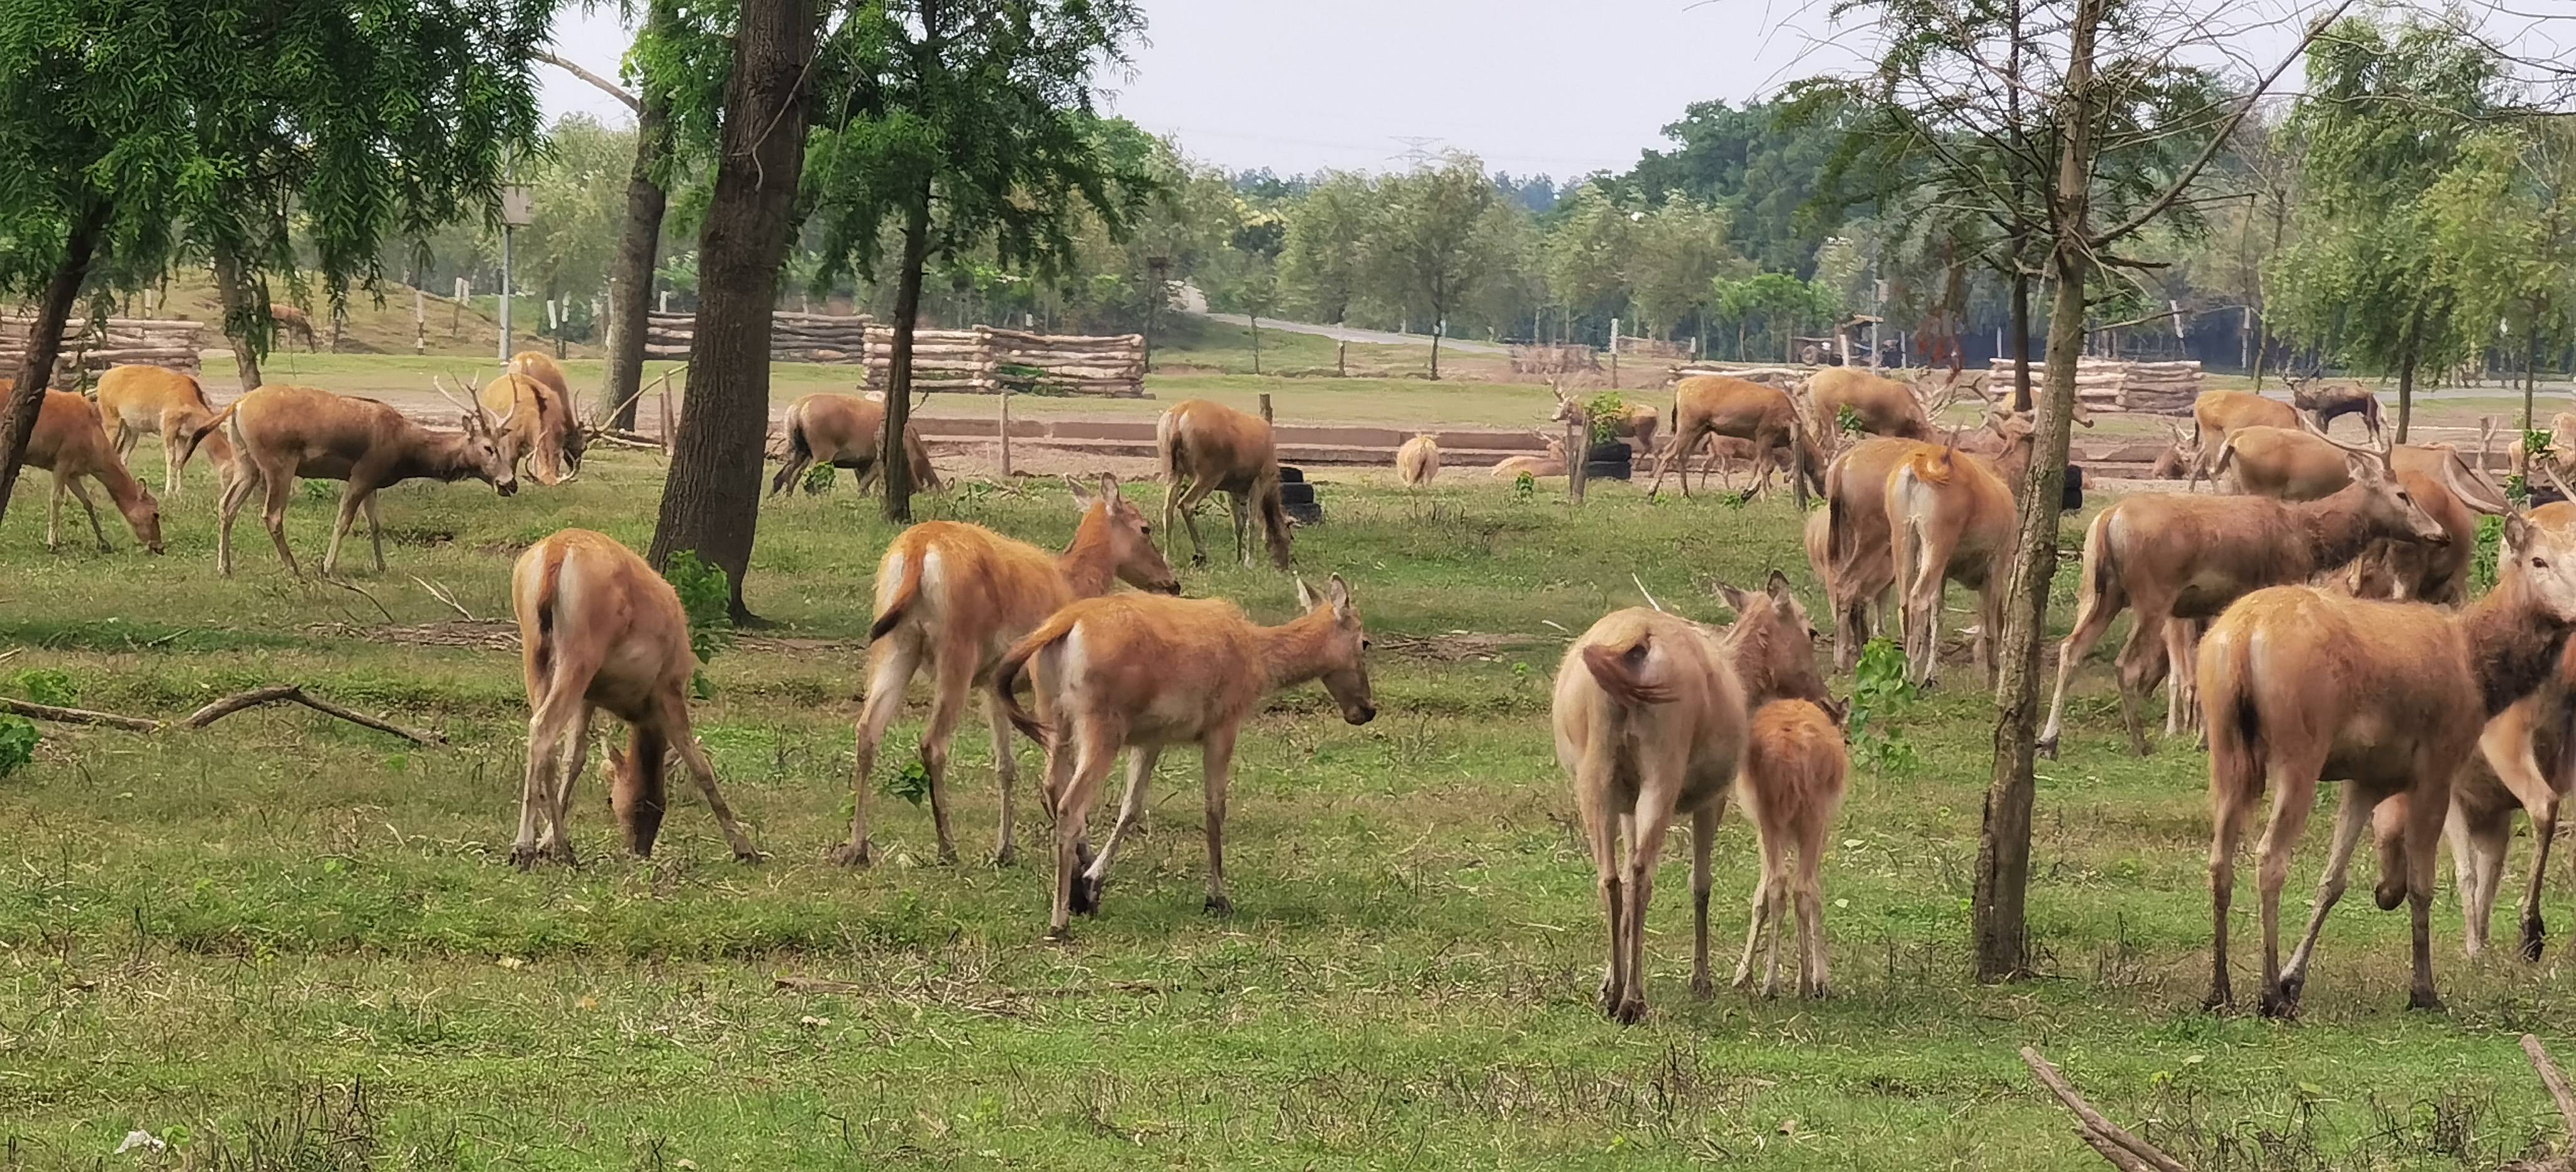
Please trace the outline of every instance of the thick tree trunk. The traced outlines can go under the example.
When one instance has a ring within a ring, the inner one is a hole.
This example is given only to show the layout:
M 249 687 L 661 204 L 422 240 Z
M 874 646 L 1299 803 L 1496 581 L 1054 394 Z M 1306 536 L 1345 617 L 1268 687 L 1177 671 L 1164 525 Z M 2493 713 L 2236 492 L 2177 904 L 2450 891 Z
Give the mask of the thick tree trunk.
M 807 115 L 801 75 L 813 51 L 817 25 L 811 0 L 749 0 L 741 6 L 732 71 L 726 87 L 716 182 L 699 240 L 700 298 L 683 401 L 683 424 L 678 430 L 649 559 L 658 569 L 678 550 L 692 550 L 728 574 L 735 621 L 753 620 L 743 601 L 743 584 L 758 519 L 764 443 L 769 417 L 771 315 L 804 154 Z
M 107 202 L 94 199 L 79 210 L 67 234 L 65 249 L 41 297 L 22 366 L 15 373 L 15 385 L 6 401 L 6 420 L 0 420 L 0 519 L 5 514 L 60 351 L 61 334 L 84 283 L 111 211 Z
M 2030 412 L 2034 406 L 2029 347 L 2031 325 L 2030 314 L 2030 279 L 2028 274 L 2017 268 L 2013 278 L 2010 332 L 2014 373 L 2013 409 L 2018 412 Z M 2017 247 L 2015 253 L 2017 266 L 2023 250 Z
M 267 308 L 251 285 L 239 256 L 227 248 L 217 247 L 213 259 L 213 275 L 224 319 L 222 323 L 233 352 L 244 393 L 264 385 L 260 362 L 273 335 Z
M 611 427 L 632 431 L 637 417 L 659 239 L 668 196 L 657 179 L 672 143 L 667 96 L 657 86 L 645 86 L 637 119 L 637 154 L 629 178 L 623 236 L 611 283 L 611 318 L 603 406 L 616 408 Z M 657 17 L 663 5 L 653 6 Z
M 2003 608 L 1992 779 L 1986 798 L 1972 909 L 1975 976 L 1982 981 L 2012 980 L 2030 972 L 2025 902 L 2029 870 L 2041 648 L 2047 632 L 2049 589 L 2056 568 L 2062 490 L 2076 390 L 2077 358 L 2084 344 L 2085 295 L 2091 255 L 2088 182 L 2094 149 L 2094 44 L 2108 0 L 2078 0 L 2071 35 L 2065 95 L 2060 112 L 2061 152 L 2055 189 L 2051 194 L 2055 291 L 2049 334 L 2046 393 L 2037 406 L 2035 450 L 2022 487 L 2018 531 Z
M 908 525 L 911 521 L 910 501 L 914 487 L 903 437 L 909 420 L 916 329 L 929 246 L 929 185 L 926 177 L 914 194 L 906 219 L 902 268 L 899 275 L 878 466 L 885 489 L 882 514 L 891 521 Z

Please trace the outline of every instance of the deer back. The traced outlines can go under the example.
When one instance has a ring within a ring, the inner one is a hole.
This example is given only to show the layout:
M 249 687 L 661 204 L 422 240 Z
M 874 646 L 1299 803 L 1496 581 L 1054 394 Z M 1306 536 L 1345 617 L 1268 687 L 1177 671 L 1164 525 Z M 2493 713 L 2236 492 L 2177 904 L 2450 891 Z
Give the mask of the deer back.
M 1175 471 L 1186 478 L 1213 483 L 1219 491 L 1248 492 L 1276 476 L 1275 438 L 1271 424 L 1254 415 L 1208 400 L 1187 400 L 1168 409 L 1158 427 L 1158 438 Z
M 572 663 L 595 672 L 585 697 L 631 724 L 648 719 L 655 706 L 683 696 L 699 663 L 690 645 L 687 615 L 671 585 L 638 556 L 610 536 L 587 530 L 566 528 L 524 550 L 512 573 L 512 605 L 521 633 L 523 661 L 532 703 L 562 664 Z
M 1715 633 L 1686 619 L 1645 608 L 1630 608 L 1605 615 L 1571 644 L 1554 680 L 1551 717 L 1561 765 L 1581 777 L 1585 760 L 1594 754 L 1654 756 L 1683 772 L 1683 804 L 1687 809 L 1724 790 L 1740 764 L 1749 721 L 1744 688 Z M 1608 764 L 1605 774 L 1633 789 L 1637 775 L 1633 765 Z

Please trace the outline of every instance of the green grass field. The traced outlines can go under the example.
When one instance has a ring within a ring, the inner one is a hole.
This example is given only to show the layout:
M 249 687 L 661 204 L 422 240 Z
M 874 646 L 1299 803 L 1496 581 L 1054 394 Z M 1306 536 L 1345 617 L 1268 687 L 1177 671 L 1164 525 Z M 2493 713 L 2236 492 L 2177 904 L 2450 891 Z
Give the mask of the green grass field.
M 172 717 L 230 690 L 282 681 L 450 738 L 428 750 L 299 709 L 260 709 L 193 734 L 48 727 L 34 763 L 0 784 L 0 1168 L 911 1168 L 2100 1168 L 2014 1057 L 2037 1044 L 2102 1108 L 2201 1168 L 2490 1168 L 2563 1135 L 2513 1040 L 2532 1029 L 2572 1058 L 2564 946 L 2540 964 L 2463 961 L 2447 891 L 2436 923 L 2447 1016 L 2404 1012 L 2403 919 L 2349 899 L 2330 928 L 2297 1024 L 2207 1014 L 2204 763 L 2183 741 L 2141 761 L 2122 752 L 2104 666 L 2089 669 L 2061 761 L 2043 764 L 2031 909 L 2043 977 L 1997 988 L 1967 982 L 1963 942 L 1991 719 L 1965 668 L 1891 714 L 1913 768 L 1860 769 L 1824 875 L 1836 997 L 1820 1003 L 1688 995 L 1688 850 L 1671 844 L 1650 929 L 1650 1020 L 1621 1029 L 1595 1011 L 1601 918 L 1547 725 L 1547 687 L 1567 634 L 1636 599 L 1631 572 L 1670 606 L 1715 618 L 1709 587 L 1782 566 L 1813 596 L 1787 505 L 1649 502 L 1612 484 L 1580 511 L 1466 475 L 1419 496 L 1352 482 L 1324 486 L 1331 523 L 1300 533 L 1301 568 L 1347 575 L 1375 635 L 1376 722 L 1345 726 L 1317 686 L 1278 696 L 1246 731 L 1230 819 L 1232 918 L 1204 916 L 1195 755 L 1167 753 L 1146 836 L 1070 945 L 1044 943 L 1049 867 L 933 866 L 927 812 L 880 793 L 875 830 L 891 861 L 854 873 L 819 860 L 846 829 L 849 741 L 874 562 L 892 531 L 848 488 L 767 508 L 747 598 L 782 628 L 716 655 L 698 723 L 728 795 L 772 860 L 736 865 L 693 796 L 679 796 L 654 861 L 622 858 L 593 769 L 576 811 L 577 870 L 509 868 L 526 717 L 512 651 L 409 643 L 421 631 L 474 634 L 425 584 L 443 585 L 479 620 L 507 617 L 506 568 L 527 542 L 570 524 L 645 543 L 661 474 L 649 458 L 602 452 L 579 483 L 502 500 L 480 486 L 405 486 L 386 494 L 390 573 L 356 572 L 348 588 L 288 579 L 250 523 L 236 580 L 215 576 L 209 478 L 168 510 L 169 555 L 42 548 L 43 476 L 21 487 L 0 541 L 0 689 L 58 670 L 87 707 Z M 921 509 L 1058 544 L 1074 520 L 1060 484 L 960 487 Z M 971 719 L 952 763 L 964 852 L 989 850 L 993 809 L 987 738 Z M 1716 843 L 1720 969 L 1740 940 L 1754 863 L 1750 829 L 1730 818 Z M 1271 572 L 1183 570 L 1187 587 L 1284 619 L 1293 590 Z M 290 524 L 300 555 L 318 557 L 328 504 L 299 492 Z M 2303 917 L 2328 818 L 2316 818 L 2284 914 Z M 878 786 L 911 754 L 918 706 L 891 737 Z M 109 1155 L 136 1128 L 175 1142 L 160 1156 Z M 2255 939 L 2249 866 L 2236 929 L 2243 974 Z M 2576 918 L 2556 884 L 2549 908 L 2562 941 Z

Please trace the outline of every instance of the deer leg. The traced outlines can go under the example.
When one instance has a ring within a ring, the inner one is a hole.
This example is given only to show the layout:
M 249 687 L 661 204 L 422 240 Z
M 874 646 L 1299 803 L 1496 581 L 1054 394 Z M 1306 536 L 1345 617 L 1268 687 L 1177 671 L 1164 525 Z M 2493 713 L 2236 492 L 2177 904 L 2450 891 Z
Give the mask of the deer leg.
M 1608 956 L 1598 994 L 1599 1005 L 1605 1016 L 1614 1015 L 1626 989 L 1621 919 L 1624 908 L 1624 888 L 1618 856 L 1618 817 L 1610 804 L 1615 778 L 1610 744 L 1604 739 L 1587 748 L 1574 769 L 1579 813 L 1595 866 L 1597 887 L 1602 903 L 1607 931 Z
M 2177 692 L 2181 699 L 2180 731 L 2198 731 L 2201 735 L 2201 748 L 2206 746 L 2206 731 L 2200 710 L 2197 674 L 2197 648 L 2200 634 L 2207 620 L 2195 618 L 2173 618 L 2168 621 L 2168 670 L 2178 682 Z
M 874 760 L 887 730 L 903 706 L 905 689 L 923 657 L 921 640 L 913 627 L 901 627 L 869 646 L 869 680 L 855 731 L 855 758 L 852 781 L 854 807 L 849 840 L 826 853 L 826 861 L 836 866 L 867 866 L 873 861 L 868 819 Z
M 2147 734 L 2143 707 L 2155 687 L 2157 674 L 2171 665 L 2166 663 L 2166 629 L 2178 620 L 2167 619 L 2161 613 L 2141 608 L 2135 612 L 2133 627 L 2116 661 L 2121 715 L 2135 755 L 2143 757 L 2151 754 L 2152 746 Z
M 379 507 L 376 494 L 371 491 L 361 499 L 361 506 L 370 528 L 370 536 L 376 571 L 380 574 L 385 573 L 387 569 L 382 542 Z
M 2275 784 L 2270 820 L 2259 843 L 2258 888 L 2260 917 L 2264 940 L 2262 1013 L 2269 1018 L 2295 1016 L 2300 989 L 2285 984 L 2279 951 L 2279 901 L 2293 851 L 2304 828 L 2313 801 L 2320 763 L 2305 762 L 2287 763 L 2277 757 L 2269 767 Z M 2337 827 L 2337 853 L 2349 853 L 2343 846 L 2344 826 Z
M 1750 985 L 1754 961 L 1768 927 L 1771 907 L 1771 889 L 1776 869 L 1773 865 L 1772 852 L 1777 844 L 1759 835 L 1757 823 L 1757 849 L 1759 853 L 1757 880 L 1750 901 L 1748 929 L 1744 947 L 1731 982 L 1734 988 L 1743 989 Z
M 2528 808 L 2532 823 L 2535 853 L 2521 909 L 2521 954 L 2526 961 L 2537 961 L 2542 954 L 2545 932 L 2540 906 L 2540 899 L 2554 838 L 2555 824 L 2559 806 L 2559 796 L 2553 793 L 2542 805 Z
M 1015 842 L 1014 811 L 1017 765 L 1011 734 L 1012 728 L 1002 710 L 998 698 L 988 693 L 985 699 L 985 714 L 992 734 L 994 758 L 998 785 L 999 814 L 995 852 L 990 862 L 997 867 L 1016 865 L 1018 859 Z
M 1057 798 L 1055 821 L 1057 864 L 1056 896 L 1048 936 L 1058 940 L 1070 938 L 1069 919 L 1074 910 L 1091 916 L 1097 913 L 1097 892 L 1081 873 L 1090 853 L 1086 836 L 1088 815 L 1123 740 L 1123 730 L 1112 728 L 1106 718 L 1077 719 L 1069 713 L 1060 716 L 1055 753 L 1071 753 L 1075 764 Z
M 164 451 L 164 496 L 170 500 L 179 500 L 182 471 L 188 454 L 180 434 L 181 430 L 174 416 L 165 422 L 161 434 Z M 120 435 L 118 455 L 121 462 L 131 462 L 126 459 L 137 445 L 140 433 L 139 429 L 129 427 Z
M 103 527 L 95 501 L 78 475 L 57 475 L 55 479 L 59 490 L 66 491 L 83 507 L 100 552 L 110 552 L 113 548 Z
M 1713 992 L 1710 964 L 1709 906 L 1713 882 L 1712 871 L 1713 840 L 1724 814 L 1726 797 L 1722 794 L 1692 814 L 1692 873 L 1691 886 L 1694 916 L 1694 939 L 1691 990 L 1696 997 L 1707 997 Z
M 261 487 L 262 480 L 255 464 L 243 459 L 240 474 L 222 485 L 219 494 L 219 536 L 218 547 L 219 575 L 226 577 L 232 576 L 233 568 L 231 536 L 236 517 L 252 490 Z
M 2275 1008 L 2281 1016 L 2294 1016 L 2323 923 L 2346 889 L 2349 865 L 2361 836 L 2370 824 L 2371 801 L 2358 784 L 2346 782 L 2342 787 L 2329 855 L 2306 927 L 2286 966 L 2272 985 L 2280 994 Z
M 335 575 L 338 554 L 346 535 L 355 523 L 362 499 L 360 484 L 353 470 L 351 481 L 346 482 L 336 514 L 331 535 L 322 565 L 321 576 L 330 577 Z
M 1821 929 L 1821 896 L 1820 867 L 1824 835 L 1819 826 L 1817 832 L 1800 844 L 1796 866 L 1794 893 L 1799 938 L 1800 964 L 1799 992 L 1802 997 L 1823 998 L 1829 994 L 1826 948 Z
M 1197 566 L 1206 566 L 1207 560 L 1203 541 L 1195 520 L 1196 506 L 1208 493 L 1194 482 L 1182 497 L 1179 512 L 1180 519 L 1189 536 L 1193 550 L 1192 563 Z M 1166 524 L 1168 528 L 1173 507 L 1167 498 L 1166 513 Z
M 2408 1008 L 2437 1011 L 2445 1008 L 2437 992 L 2432 970 L 2430 912 L 2433 893 L 2438 838 L 2449 807 L 2450 772 L 2458 763 L 2419 759 L 2414 773 L 2417 783 L 2411 790 L 2406 832 L 2412 971 Z
M 1213 914 L 1230 915 L 1234 908 L 1225 891 L 1223 871 L 1223 844 L 1224 824 L 1230 788 L 1231 758 L 1236 744 L 1237 728 L 1230 726 L 1210 730 L 1202 742 L 1207 855 L 1209 871 L 1205 910 Z
M 2511 835 L 2511 810 L 2497 810 L 2472 820 L 2455 805 L 2446 814 L 2443 833 L 2450 843 L 2460 882 L 2465 952 L 2472 957 L 2482 955 L 2489 940 L 2492 914 L 2499 892 Z
M 1126 785 L 1120 805 L 1120 811 L 1101 847 L 1084 870 L 1083 879 L 1096 900 L 1112 858 L 1142 815 L 1152 775 L 1158 761 L 1161 745 L 1139 745 L 1130 750 Z
M 1687 473 L 1689 450 L 1697 436 L 1697 432 L 1677 426 L 1656 462 L 1656 472 L 1648 493 L 1650 498 L 1658 494 L 1668 469 L 1677 461 L 1682 464 L 1685 494 L 1687 490 Z
M 59 472 L 48 472 L 53 485 L 49 494 L 45 542 L 48 551 L 58 550 L 58 523 L 63 498 L 66 494 L 65 485 L 69 475 Z
M 568 731 L 559 737 L 554 749 L 559 758 L 553 769 L 554 787 L 547 796 L 547 817 L 551 828 L 547 835 L 561 861 L 570 865 L 573 861 L 569 837 L 569 812 L 577 782 L 587 760 L 593 708 L 586 700 L 576 700 Z
M 562 839 L 562 825 L 554 810 L 557 771 L 563 766 L 561 742 L 570 735 L 589 682 L 591 665 L 557 661 L 549 678 L 530 681 L 545 689 L 541 694 L 533 691 L 519 829 L 510 855 L 513 865 L 527 870 L 552 853 L 568 863 L 573 861 L 568 842 Z
M 927 779 L 936 838 L 938 861 L 944 865 L 954 865 L 957 855 L 951 823 L 945 772 L 955 728 L 963 717 L 976 661 L 973 648 L 950 644 L 935 657 L 933 672 L 935 692 L 920 744 L 920 757 Z
M 1626 861 L 1627 906 L 1623 918 L 1629 984 L 1614 1016 L 1626 1025 L 1641 1021 L 1645 1013 L 1644 978 L 1644 924 L 1652 893 L 1655 869 L 1683 781 L 1680 761 L 1649 756 L 1638 761 L 1641 776 L 1630 855 Z
M 2203 1007 L 2214 1010 L 2229 1008 L 2233 1003 L 2228 961 L 2229 923 L 2234 883 L 2234 857 L 2254 801 L 2262 791 L 2261 764 L 2244 753 L 2241 746 L 2232 757 L 2213 753 L 2212 772 L 2213 835 L 2208 862 L 2213 919 L 2211 983 Z
M 2074 626 L 2059 648 L 2057 675 L 2047 722 L 2036 743 L 2040 754 L 2052 759 L 2057 756 L 2062 730 L 2063 709 L 2074 674 L 2084 658 L 2106 633 L 2123 606 L 2123 600 L 2115 594 L 2084 589 Z
M 679 754 L 727 840 L 737 861 L 757 862 L 764 858 L 743 830 L 717 786 L 710 762 L 695 738 L 685 696 L 675 691 L 664 695 L 659 714 L 662 735 Z
M 265 474 L 266 494 L 263 521 L 282 560 L 292 576 L 300 576 L 301 572 L 289 548 L 284 531 L 284 520 L 287 506 L 296 482 L 292 475 Z
M 1254 566 L 1250 543 L 1250 493 L 1228 492 L 1226 497 L 1234 535 L 1237 562 L 1249 570 Z

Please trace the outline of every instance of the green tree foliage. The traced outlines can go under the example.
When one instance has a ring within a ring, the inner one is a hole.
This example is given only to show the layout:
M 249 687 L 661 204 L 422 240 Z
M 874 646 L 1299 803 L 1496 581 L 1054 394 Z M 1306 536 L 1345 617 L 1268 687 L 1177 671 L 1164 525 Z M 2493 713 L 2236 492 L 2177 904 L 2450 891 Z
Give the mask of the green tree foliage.
M 1441 166 L 1383 178 L 1377 186 L 1382 212 L 1366 252 L 1385 287 L 1403 297 L 1408 307 L 1426 310 L 1435 331 L 1501 273 L 1510 255 L 1505 245 L 1510 221 L 1523 212 L 1504 200 L 1474 156 L 1451 155 Z M 1430 377 L 1438 378 L 1439 339 L 1436 331 L 1430 358 Z
M 1576 314 L 1604 319 L 1626 313 L 1631 268 L 1639 246 L 1636 220 L 1644 215 L 1640 209 L 1623 205 L 1608 184 L 1585 184 L 1562 201 L 1542 247 L 1546 284 L 1553 299 Z
M 1813 206 L 1822 179 L 1845 134 L 1838 112 L 1820 106 L 1799 110 L 1786 103 L 1749 103 L 1741 107 L 1715 101 L 1691 104 L 1680 119 L 1662 129 L 1675 146 L 1669 151 L 1648 150 L 1618 186 L 1647 200 L 1662 200 L 1675 193 L 1725 211 L 1738 248 L 1764 268 L 1803 274 L 1811 272 L 1815 249 L 1840 216 L 1832 206 Z
M 1753 267 L 1733 249 L 1729 236 L 1731 214 L 1723 207 L 1676 195 L 1649 209 L 1635 223 L 1635 252 L 1629 267 L 1629 296 L 1648 334 L 1667 334 L 1687 322 L 1704 326 L 1706 311 L 1715 297 L 1715 282 L 1723 277 L 1745 273 Z
M 625 189 L 636 151 L 634 131 L 606 127 L 587 115 L 571 115 L 558 122 L 549 134 L 548 149 L 527 177 L 535 201 L 531 223 L 516 234 L 518 279 L 550 298 L 560 295 L 587 298 L 603 287 L 618 245 L 625 212 Z
M 1373 231 L 1378 212 L 1373 184 L 1368 177 L 1350 172 L 1328 172 L 1317 178 L 1303 198 L 1296 201 L 1284 216 L 1286 228 L 1280 267 L 1284 299 L 1289 311 L 1309 321 L 1336 323 L 1347 321 L 1354 306 L 1365 297 L 1369 277 L 1363 257 L 1364 246 Z

